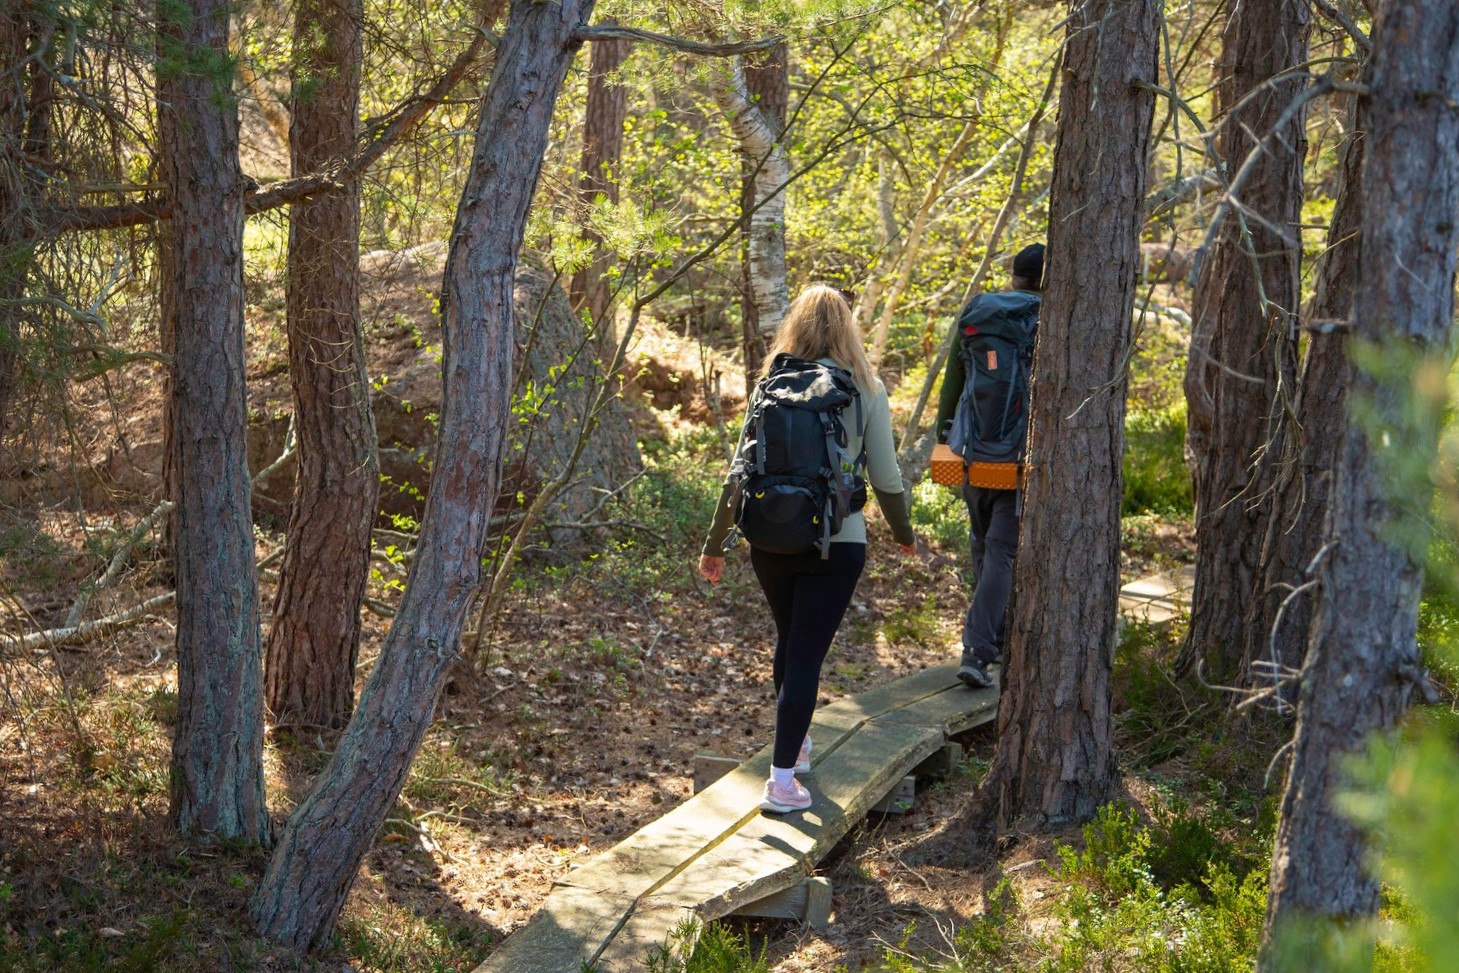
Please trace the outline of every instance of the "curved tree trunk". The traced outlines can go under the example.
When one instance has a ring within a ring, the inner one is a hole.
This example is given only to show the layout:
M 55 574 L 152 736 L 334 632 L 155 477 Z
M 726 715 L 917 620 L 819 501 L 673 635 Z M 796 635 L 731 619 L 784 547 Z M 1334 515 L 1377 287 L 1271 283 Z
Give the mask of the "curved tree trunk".
M 1106 797 L 1115 772 L 1111 735 L 1110 669 L 1116 635 L 1126 358 L 1140 257 L 1138 245 L 1147 180 L 1146 166 L 1130 162 L 1147 158 L 1154 102 L 1148 86 L 1156 77 L 1158 3 L 1154 0 L 1073 0 L 1067 27 L 1051 199 L 1045 297 L 1035 354 L 1028 483 L 1016 570 L 1005 688 L 1000 707 L 997 750 L 971 814 L 1004 829 L 1088 820 Z
M 1222 117 L 1215 149 L 1233 177 L 1262 138 L 1263 151 L 1243 184 L 1232 191 L 1243 206 L 1226 217 L 1196 283 L 1192 336 L 1185 380 L 1188 415 L 1187 453 L 1192 464 L 1196 519 L 1196 568 L 1189 629 L 1179 662 L 1182 669 L 1203 660 L 1208 678 L 1223 683 L 1235 682 L 1241 668 L 1247 610 L 1258 592 L 1264 504 L 1268 504 L 1283 445 L 1291 441 L 1277 432 L 1290 410 L 1297 348 L 1294 325 L 1299 297 L 1300 223 L 1305 153 L 1305 112 L 1298 111 L 1277 131 L 1273 130 L 1307 82 L 1303 74 L 1273 84 L 1271 77 L 1306 61 L 1310 11 L 1306 0 L 1246 0 L 1229 5 L 1215 93 Z
M 1297 689 L 1289 677 L 1302 666 L 1316 594 L 1296 590 L 1310 581 L 1306 570 L 1322 545 L 1333 472 L 1344 429 L 1333 417 L 1344 415 L 1354 369 L 1344 326 L 1349 318 L 1361 265 L 1362 169 L 1366 140 L 1367 114 L 1363 101 L 1356 100 L 1351 129 L 1343 149 L 1340 187 L 1325 249 L 1316 266 L 1315 294 L 1305 314 L 1312 330 L 1298 380 L 1296 402 L 1296 455 L 1278 471 L 1274 497 L 1266 515 L 1259 588 L 1245 627 L 1247 643 L 1243 654 L 1248 670 L 1241 684 L 1257 688 L 1279 679 L 1281 698 L 1294 701 Z
M 359 180 L 351 179 L 338 190 L 294 204 L 291 211 L 287 282 L 289 357 L 299 458 L 299 476 L 266 655 L 266 702 L 275 726 L 343 728 L 352 712 L 354 675 L 360 634 L 359 614 L 369 570 L 370 538 L 379 486 L 379 465 L 359 317 Z M 332 160 L 350 158 L 356 146 L 363 13 L 362 0 L 300 0 L 296 13 L 294 50 L 295 70 L 290 149 L 294 176 L 320 171 Z
M 177 581 L 178 714 L 173 745 L 170 817 L 182 835 L 264 842 L 269 832 L 262 768 L 263 715 L 261 649 L 249 472 L 247 465 L 242 243 L 244 186 L 239 165 L 237 109 L 229 90 L 231 77 L 211 66 L 227 63 L 230 4 L 222 0 L 192 0 L 165 8 L 159 51 L 172 70 L 157 72 L 161 170 L 174 202 L 168 308 L 173 312 L 172 446 L 175 475 L 174 547 Z
M 462 623 L 472 593 L 479 584 L 486 529 L 499 487 L 510 405 L 512 360 L 514 354 L 513 277 L 529 206 L 541 167 L 557 93 L 578 45 L 570 35 L 590 14 L 594 0 L 564 0 L 560 5 L 516 0 L 498 49 L 496 65 L 482 102 L 475 150 L 454 226 L 442 286 L 444 401 L 430 492 L 407 587 L 380 656 L 336 751 L 311 792 L 292 813 L 250 907 L 260 934 L 299 949 L 326 946 L 360 862 L 408 776 L 409 767 L 429 725 L 440 688 L 459 654 Z
M 1415 635 L 1422 578 L 1422 548 L 1431 487 L 1427 468 L 1435 457 L 1443 387 L 1452 362 L 1455 259 L 1459 236 L 1459 117 L 1450 106 L 1459 101 L 1459 8 L 1449 0 L 1389 0 L 1374 32 L 1373 78 L 1369 94 L 1370 128 L 1364 174 L 1363 261 L 1353 303 L 1357 338 L 1372 345 L 1381 370 L 1356 370 L 1350 394 L 1365 414 L 1361 422 L 1350 413 L 1335 473 L 1327 538 L 1329 549 L 1319 569 L 1320 592 L 1304 674 L 1293 757 L 1275 843 L 1266 932 L 1306 939 L 1324 919 L 1347 920 L 1375 913 L 1380 884 L 1366 866 L 1369 854 L 1359 830 L 1332 805 L 1345 758 L 1362 747 L 1371 733 L 1393 728 L 1404 715 L 1419 668 Z M 1273 950 L 1265 951 L 1260 969 L 1274 967 Z
M 618 169 L 622 153 L 624 124 L 627 106 L 627 86 L 608 83 L 608 76 L 620 68 L 631 53 L 632 43 L 623 37 L 595 41 L 591 49 L 587 101 L 585 109 L 581 169 L 579 173 L 578 195 L 585 210 L 589 210 L 600 195 L 610 203 L 618 202 Z M 571 283 L 571 298 L 574 309 L 587 309 L 600 342 L 606 348 L 616 341 L 611 323 L 606 317 L 612 295 L 606 277 L 610 257 L 603 251 L 601 238 L 590 230 L 584 236 L 593 243 L 593 256 L 587 266 L 573 275 Z
M 781 96 L 775 72 L 785 72 L 788 55 L 780 45 L 771 52 L 779 55 L 779 64 L 747 72 L 742 58 L 734 57 L 724 71 L 717 73 L 713 93 L 739 144 L 746 183 L 741 195 L 742 212 L 746 214 L 746 285 L 743 306 L 743 337 L 747 394 L 753 388 L 768 338 L 776 332 L 789 306 L 785 257 L 785 186 L 790 174 L 789 158 L 781 141 L 788 90 Z M 748 76 L 755 76 L 762 104 L 753 99 Z

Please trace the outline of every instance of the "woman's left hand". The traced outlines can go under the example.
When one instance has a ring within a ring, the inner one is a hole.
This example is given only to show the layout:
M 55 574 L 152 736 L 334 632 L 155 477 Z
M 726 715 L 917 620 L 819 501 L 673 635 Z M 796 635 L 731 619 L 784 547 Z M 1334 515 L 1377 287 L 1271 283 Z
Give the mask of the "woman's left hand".
M 702 555 L 699 562 L 698 571 L 703 578 L 712 583 L 717 583 L 722 579 L 725 558 L 721 556 Z

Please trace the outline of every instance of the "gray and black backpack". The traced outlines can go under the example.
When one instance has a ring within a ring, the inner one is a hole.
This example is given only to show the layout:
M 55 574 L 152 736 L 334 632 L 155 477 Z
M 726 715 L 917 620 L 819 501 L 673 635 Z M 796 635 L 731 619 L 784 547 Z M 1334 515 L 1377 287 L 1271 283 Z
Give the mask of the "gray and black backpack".
M 947 437 L 947 445 L 967 462 L 1016 463 L 1022 460 L 1027 435 L 1031 368 L 1041 297 L 1025 290 L 982 294 L 970 301 L 959 316 L 960 350 L 965 370 L 964 386 Z
M 804 554 L 816 549 L 823 559 L 829 556 L 830 539 L 838 530 L 847 515 L 865 506 L 864 452 L 853 458 L 847 453 L 848 439 L 842 413 L 854 403 L 858 436 L 864 432 L 860 394 L 850 373 L 839 367 L 806 360 L 784 353 L 777 355 L 767 376 L 760 382 L 753 394 L 743 444 L 732 468 L 738 476 L 736 506 L 736 533 L 758 549 L 781 554 Z M 737 540 L 733 533 L 726 547 Z

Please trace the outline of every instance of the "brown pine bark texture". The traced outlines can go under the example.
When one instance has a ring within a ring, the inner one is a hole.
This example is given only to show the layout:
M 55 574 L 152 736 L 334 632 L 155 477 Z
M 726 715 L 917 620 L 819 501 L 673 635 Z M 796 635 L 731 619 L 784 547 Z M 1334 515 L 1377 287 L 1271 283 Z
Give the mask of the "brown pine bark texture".
M 227 60 L 230 3 L 225 0 L 190 0 L 163 29 L 164 67 L 158 71 L 159 120 L 163 135 L 161 170 L 175 201 L 169 306 L 173 314 L 172 443 L 176 491 L 174 551 L 177 587 L 178 716 L 173 739 L 170 818 L 182 835 L 264 842 L 269 832 L 262 768 L 263 714 L 261 648 L 250 485 L 246 447 L 246 401 L 242 270 L 243 184 L 238 157 L 238 118 L 229 90 L 230 76 L 214 66 Z
M 517 0 L 512 7 L 480 113 L 475 150 L 453 229 L 442 289 L 444 401 L 431 487 L 414 562 L 397 614 L 351 721 L 330 762 L 285 825 L 250 909 L 261 934 L 297 949 L 325 947 L 363 857 L 405 781 L 449 669 L 459 656 L 462 625 L 470 597 L 481 581 L 481 560 L 489 518 L 499 489 L 508 420 L 514 348 L 513 277 L 531 199 L 539 176 L 555 100 L 579 43 L 570 36 L 590 15 L 594 0 L 564 0 L 560 5 Z
M 1153 102 L 1153 94 L 1138 85 L 1155 83 L 1158 4 L 1153 0 L 1071 2 L 1066 39 L 1051 200 L 1046 287 L 1035 356 L 1029 464 L 1008 645 L 1007 680 L 1000 705 L 998 745 L 974 813 L 1001 829 L 1058 825 L 1090 818 L 1105 799 L 1115 772 L 1111 738 L 1110 672 L 1116 632 L 1125 386 L 1123 363 L 1131 334 Z
M 353 709 L 354 674 L 360 635 L 360 611 L 369 570 L 370 538 L 379 486 L 379 462 L 359 318 L 359 180 L 351 180 L 339 190 L 296 203 L 291 210 L 286 301 L 291 381 L 299 461 L 299 473 L 265 660 L 267 706 L 274 726 L 342 728 Z M 294 97 L 290 141 L 294 175 L 320 170 L 332 160 L 350 158 L 356 146 L 363 12 L 361 0 L 301 0 L 296 12 Z
M 23 138 L 25 111 L 24 86 L 7 77 L 0 85 L 0 469 L 4 466 L 6 435 L 13 425 L 12 405 L 19 376 L 18 346 L 20 334 L 18 301 L 23 295 L 28 271 L 22 250 L 26 236 L 24 202 L 21 190 L 23 166 L 17 150 Z M 28 24 L 20 5 L 11 5 L 0 11 L 0 65 L 17 65 L 23 62 L 27 49 Z
M 621 37 L 594 41 L 591 46 L 588 90 L 584 118 L 582 157 L 578 193 L 585 210 L 589 209 L 600 195 L 612 204 L 618 201 L 618 169 L 622 153 L 623 131 L 627 108 L 627 87 L 620 84 L 610 84 L 607 78 L 624 64 L 632 49 L 631 42 Z M 594 244 L 592 261 L 572 277 L 571 297 L 574 308 L 586 308 L 604 346 L 611 346 L 615 339 L 605 319 L 612 295 L 606 277 L 611 257 L 603 251 L 601 237 L 589 231 L 585 236 Z
M 1196 506 L 1196 568 L 1187 638 L 1180 659 L 1183 670 L 1202 660 L 1207 678 L 1222 683 L 1234 682 L 1243 665 L 1244 623 L 1260 579 L 1263 516 L 1286 438 L 1281 427 L 1290 408 L 1296 369 L 1295 318 L 1299 299 L 1300 223 L 1306 143 L 1304 111 L 1298 111 L 1276 132 L 1284 113 L 1307 83 L 1303 74 L 1273 83 L 1273 76 L 1306 61 L 1310 15 L 1307 0 L 1245 0 L 1228 5 L 1216 90 L 1219 129 L 1214 149 L 1233 179 L 1260 140 L 1263 148 L 1250 175 L 1234 194 L 1249 215 L 1235 208 L 1227 215 L 1202 266 L 1195 290 L 1192 337 L 1185 381 L 1188 423 L 1187 446 L 1191 458 Z
M 1419 667 L 1415 633 L 1423 570 L 1410 548 L 1428 511 L 1429 493 L 1413 479 L 1395 480 L 1394 471 L 1434 461 L 1438 416 L 1414 420 L 1414 396 L 1424 381 L 1441 387 L 1452 361 L 1455 259 L 1459 233 L 1459 116 L 1452 107 L 1459 99 L 1459 8 L 1449 0 L 1390 0 L 1374 32 L 1373 74 L 1369 100 L 1369 132 L 1364 173 L 1363 260 L 1353 302 L 1357 338 L 1374 346 L 1389 364 L 1415 362 L 1413 369 L 1385 375 L 1359 368 L 1352 379 L 1349 416 L 1360 408 L 1369 418 L 1347 423 L 1336 470 L 1319 598 L 1301 691 L 1293 755 L 1276 838 L 1268 906 L 1268 930 L 1302 937 L 1305 920 L 1370 916 L 1378 905 L 1378 884 L 1365 866 L 1368 858 L 1362 835 L 1332 804 L 1342 784 L 1342 761 L 1376 732 L 1393 728 L 1403 717 Z M 1274 968 L 1269 954 L 1260 968 Z
M 1273 498 L 1266 515 L 1258 592 L 1246 625 L 1245 660 L 1264 660 L 1265 665 L 1243 678 L 1242 684 L 1260 689 L 1277 675 L 1298 671 L 1304 659 L 1316 595 L 1315 590 L 1296 591 L 1311 580 L 1306 570 L 1322 546 L 1334 468 L 1343 434 L 1348 391 L 1354 371 L 1346 328 L 1336 327 L 1329 331 L 1311 331 L 1296 390 L 1295 455 L 1278 473 Z M 1366 140 L 1366 112 L 1357 101 L 1343 150 L 1339 191 L 1324 250 L 1315 267 L 1315 291 L 1304 318 L 1313 326 L 1341 324 L 1349 319 L 1361 264 L 1362 169 Z M 1295 686 L 1283 683 L 1277 688 L 1284 700 L 1295 701 Z

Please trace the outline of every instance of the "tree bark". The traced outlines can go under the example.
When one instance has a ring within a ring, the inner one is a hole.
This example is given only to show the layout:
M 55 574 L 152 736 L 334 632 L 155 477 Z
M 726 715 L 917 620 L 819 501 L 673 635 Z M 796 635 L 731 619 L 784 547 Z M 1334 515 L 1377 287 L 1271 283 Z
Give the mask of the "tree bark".
M 0 73 L 0 472 L 10 467 L 6 446 L 8 434 L 22 425 L 16 421 L 17 393 L 24 369 L 22 335 L 25 314 L 22 303 L 35 257 L 35 207 L 42 190 L 42 173 L 50 159 L 51 75 L 34 63 L 27 72 L 22 68 L 50 15 L 27 0 L 16 0 L 0 12 L 0 64 L 8 68 Z
M 783 44 L 772 49 L 764 66 L 748 70 L 742 58 L 735 57 L 723 72 L 717 74 L 713 93 L 740 147 L 743 174 L 741 206 L 745 219 L 745 290 L 742 339 L 746 372 L 746 395 L 753 388 L 768 339 L 778 328 L 789 306 L 785 257 L 785 186 L 790 174 L 790 160 L 781 141 L 788 98 L 788 54 Z M 750 88 L 750 78 L 755 78 L 756 90 Z
M 1266 515 L 1261 559 L 1261 583 L 1245 627 L 1247 644 L 1243 653 L 1248 671 L 1241 684 L 1256 688 L 1272 683 L 1284 702 L 1295 701 L 1296 688 L 1287 677 L 1302 667 L 1316 595 L 1310 590 L 1297 590 L 1310 581 L 1306 570 L 1322 546 L 1333 472 L 1345 427 L 1333 418 L 1344 415 L 1354 370 L 1346 329 L 1362 260 L 1362 168 L 1366 142 L 1366 103 L 1355 99 L 1349 134 L 1342 150 L 1340 185 L 1325 249 L 1315 267 L 1315 291 L 1305 315 L 1311 331 L 1297 384 L 1295 426 L 1287 434 L 1297 437 L 1293 457 L 1278 470 L 1274 496 Z
M 1449 0 L 1389 0 L 1374 32 L 1373 77 L 1368 98 L 1370 124 L 1364 171 L 1363 259 L 1353 303 L 1357 339 L 1369 347 L 1377 368 L 1356 370 L 1334 483 L 1318 601 L 1303 679 L 1292 763 L 1275 841 L 1266 931 L 1308 943 L 1325 922 L 1372 915 L 1378 905 L 1378 881 L 1364 865 L 1369 857 L 1359 830 L 1331 804 L 1348 755 L 1362 748 L 1370 734 L 1392 728 L 1402 719 L 1420 670 L 1415 638 L 1431 481 L 1446 378 L 1452 362 L 1455 260 L 1459 239 L 1459 118 L 1452 106 L 1459 101 L 1459 8 Z M 1275 968 L 1274 950 L 1266 949 L 1259 969 Z
M 590 211 L 599 195 L 611 204 L 618 201 L 618 169 L 622 153 L 623 129 L 627 106 L 627 88 L 620 84 L 609 84 L 608 77 L 622 66 L 632 50 L 632 42 L 623 38 L 608 38 L 592 43 L 584 127 L 581 169 L 579 175 L 578 194 L 585 213 Z M 608 348 L 616 341 L 611 323 L 606 317 L 612 295 L 606 278 L 609 262 L 599 235 L 589 229 L 584 236 L 593 243 L 593 255 L 588 265 L 572 276 L 571 299 L 574 308 L 586 308 L 602 344 Z
M 970 814 L 976 821 L 1002 828 L 1051 826 L 1090 818 L 1105 800 L 1115 773 L 1111 736 L 1110 669 L 1116 636 L 1126 356 L 1140 260 L 1138 247 L 1147 177 L 1145 168 L 1155 101 L 1146 86 L 1156 79 L 1158 3 L 1154 0 L 1073 0 L 1067 27 L 1052 186 L 1045 296 L 1035 357 L 1025 512 L 1019 548 L 998 742 L 992 765 Z
M 169 308 L 175 315 L 172 384 L 173 457 L 176 480 L 174 549 L 177 579 L 178 714 L 173 745 L 170 817 L 182 835 L 264 842 L 269 833 L 262 769 L 263 713 L 261 651 L 249 472 L 247 467 L 242 245 L 244 185 L 239 165 L 237 109 L 230 92 L 231 74 L 216 67 L 227 62 L 230 5 L 224 0 L 191 0 L 169 8 L 162 22 L 158 91 L 161 169 L 175 205 Z
M 1196 568 L 1187 637 L 1180 656 L 1180 669 L 1203 661 L 1207 677 L 1221 683 L 1235 683 L 1241 670 L 1247 612 L 1259 587 L 1263 516 L 1286 438 L 1278 430 L 1291 411 L 1297 345 L 1295 331 L 1301 249 L 1299 230 L 1306 148 L 1304 111 L 1283 115 L 1307 83 L 1302 73 L 1274 83 L 1272 77 L 1306 61 L 1310 13 L 1306 0 L 1247 0 L 1229 5 L 1216 88 L 1217 109 L 1223 113 L 1214 147 L 1230 175 L 1236 173 L 1260 142 L 1261 154 L 1243 185 L 1234 191 L 1243 207 L 1227 218 L 1202 266 L 1195 290 L 1192 338 L 1185 379 L 1188 419 L 1187 454 L 1192 465 L 1196 520 Z
M 360 633 L 360 609 L 369 572 L 370 537 L 379 485 L 379 464 L 359 317 L 359 181 L 355 177 L 338 189 L 292 206 L 286 294 L 290 367 L 299 460 L 299 473 L 271 629 L 266 648 L 266 700 L 275 725 L 339 728 L 347 723 L 353 707 L 353 685 Z M 290 145 L 293 173 L 297 176 L 351 155 L 356 141 L 363 20 L 362 0 L 301 0 L 295 13 L 295 68 Z
M 559 5 L 515 0 L 497 52 L 497 62 L 482 102 L 475 150 L 453 230 L 442 287 L 444 401 L 430 493 L 406 590 L 379 658 L 338 747 L 315 786 L 290 817 L 250 908 L 260 934 L 298 949 L 325 947 L 363 856 L 406 779 L 411 762 L 428 727 L 441 686 L 459 654 L 462 624 L 472 591 L 479 585 L 486 528 L 499 488 L 510 405 L 512 360 L 514 355 L 513 278 L 529 205 L 539 176 L 557 94 L 579 43 L 570 36 L 589 16 L 594 0 L 564 0 Z

